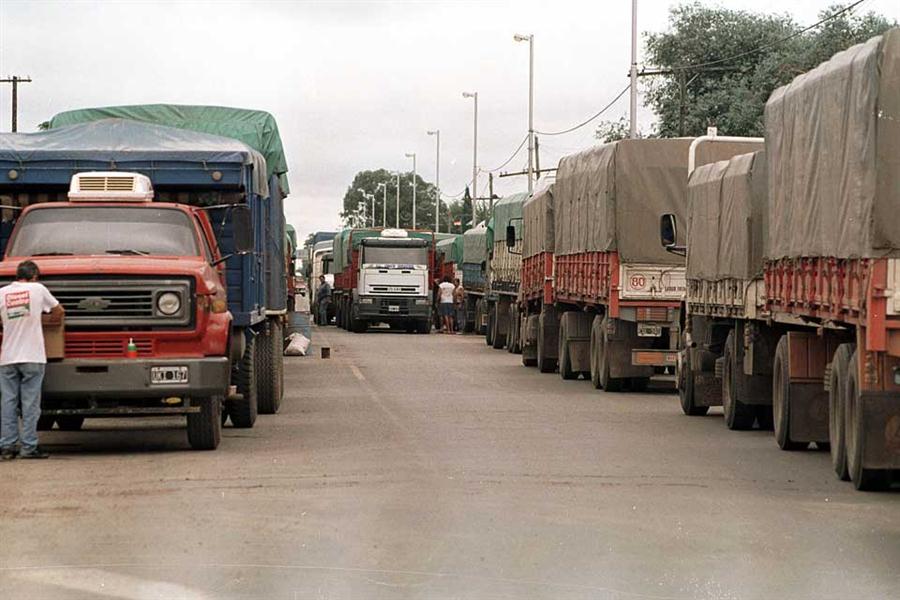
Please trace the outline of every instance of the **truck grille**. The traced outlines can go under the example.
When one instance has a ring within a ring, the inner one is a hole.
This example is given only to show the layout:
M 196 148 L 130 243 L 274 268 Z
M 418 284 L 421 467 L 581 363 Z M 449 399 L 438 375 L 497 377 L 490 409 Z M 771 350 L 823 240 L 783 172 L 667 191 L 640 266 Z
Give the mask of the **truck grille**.
M 125 358 L 129 338 L 119 339 L 66 339 L 65 346 L 65 358 Z M 153 340 L 149 338 L 133 338 L 139 357 L 148 357 L 153 356 Z
M 385 299 L 380 301 L 379 310 L 379 315 L 390 316 L 405 316 L 409 315 L 409 299 L 395 299 L 387 300 Z M 389 310 L 391 305 L 398 307 L 398 310 L 394 311 Z
M 153 290 L 137 290 L 125 291 L 109 290 L 93 295 L 86 295 L 90 292 L 82 290 L 65 290 L 61 289 L 53 292 L 55 296 L 64 307 L 68 317 L 88 316 L 123 317 L 153 317 Z

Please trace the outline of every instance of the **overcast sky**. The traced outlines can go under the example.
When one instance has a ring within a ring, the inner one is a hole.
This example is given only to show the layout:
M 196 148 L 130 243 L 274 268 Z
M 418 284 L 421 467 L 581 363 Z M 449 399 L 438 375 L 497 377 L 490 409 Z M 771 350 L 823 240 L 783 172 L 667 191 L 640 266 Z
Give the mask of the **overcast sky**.
M 337 227 L 341 200 L 356 171 L 367 169 L 412 169 L 405 152 L 417 152 L 420 175 L 434 181 L 435 139 L 426 135 L 428 129 L 441 129 L 441 187 L 448 196 L 460 193 L 472 176 L 472 101 L 461 97 L 463 90 L 479 92 L 479 166 L 493 170 L 507 159 L 527 132 L 528 44 L 513 42 L 514 32 L 535 35 L 535 129 L 556 132 L 584 120 L 610 101 L 627 83 L 630 36 L 630 0 L 529 2 L 350 2 L 102 1 L 0 0 L 0 75 L 29 75 L 35 82 L 19 86 L 19 131 L 33 131 L 38 123 L 63 110 L 92 106 L 147 103 L 214 104 L 267 110 L 277 118 L 287 155 L 292 194 L 287 205 L 288 220 L 302 233 Z M 730 0 L 717 5 L 766 12 L 790 11 L 800 23 L 813 23 L 818 12 L 837 0 Z M 554 165 L 561 156 L 593 144 L 590 125 L 569 135 L 541 138 L 541 166 Z M 665 30 L 669 6 L 678 3 L 662 0 L 639 1 L 639 31 Z M 860 7 L 900 20 L 900 4 L 889 0 L 869 0 Z M 0 88 L 0 131 L 9 131 L 10 86 Z M 497 179 L 495 194 L 523 190 L 524 178 Z M 608 113 L 612 119 L 627 114 L 627 95 Z M 524 149 L 507 169 L 520 169 L 528 162 Z M 654 116 L 643 109 L 640 124 L 650 126 Z

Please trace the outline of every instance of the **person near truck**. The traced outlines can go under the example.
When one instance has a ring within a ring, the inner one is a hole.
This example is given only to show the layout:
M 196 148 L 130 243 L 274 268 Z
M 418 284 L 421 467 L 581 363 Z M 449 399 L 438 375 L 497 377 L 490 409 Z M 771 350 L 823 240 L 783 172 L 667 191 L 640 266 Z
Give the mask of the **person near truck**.
M 3 337 L 0 349 L 0 458 L 7 461 L 16 457 L 16 443 L 22 444 L 17 456 L 24 459 L 47 458 L 48 454 L 38 446 L 37 426 L 41 413 L 41 391 L 46 363 L 46 357 L 42 324 L 44 315 L 49 313 L 48 324 L 60 323 L 64 309 L 46 287 L 37 282 L 40 274 L 37 265 L 31 261 L 24 261 L 17 266 L 16 281 L 0 289 L 0 316 L 3 328 Z M 22 426 L 20 435 L 18 412 L 21 404 Z
M 319 324 L 324 326 L 328 324 L 328 309 L 331 301 L 332 291 L 331 287 L 328 283 L 324 275 L 319 275 L 319 285 L 316 294 L 316 305 L 319 316 Z
M 450 281 L 450 276 L 444 276 L 438 287 L 439 299 L 439 313 L 442 323 L 442 333 L 452 333 L 453 329 L 454 295 L 455 286 Z
M 458 278 L 455 280 L 454 297 L 454 301 L 456 316 L 455 322 L 457 333 L 462 334 L 466 319 L 465 308 L 465 290 Z

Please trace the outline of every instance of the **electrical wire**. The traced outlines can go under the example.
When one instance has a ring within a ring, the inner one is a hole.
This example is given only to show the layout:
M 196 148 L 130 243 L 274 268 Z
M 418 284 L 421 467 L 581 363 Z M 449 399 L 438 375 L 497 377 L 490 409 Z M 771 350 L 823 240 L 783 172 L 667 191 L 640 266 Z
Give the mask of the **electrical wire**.
M 624 94 L 630 90 L 631 85 L 629 84 L 611 101 L 598 112 L 586 120 L 574 126 L 564 130 L 555 132 L 547 132 L 535 131 L 536 134 L 547 136 L 553 136 L 566 134 L 581 128 L 590 123 L 599 117 L 612 107 Z
M 526 134 L 522 141 L 516 149 L 508 159 L 498 167 L 482 172 L 491 173 L 496 172 L 500 170 L 509 164 L 518 154 L 524 146 L 528 139 L 528 135 Z
M 780 39 L 764 44 L 753 49 L 724 58 L 697 64 L 676 66 L 666 69 L 671 71 L 690 70 L 708 67 L 728 62 L 767 50 L 781 44 L 807 32 L 833 19 L 854 9 L 867 0 L 858 0 L 823 18 L 817 22 Z

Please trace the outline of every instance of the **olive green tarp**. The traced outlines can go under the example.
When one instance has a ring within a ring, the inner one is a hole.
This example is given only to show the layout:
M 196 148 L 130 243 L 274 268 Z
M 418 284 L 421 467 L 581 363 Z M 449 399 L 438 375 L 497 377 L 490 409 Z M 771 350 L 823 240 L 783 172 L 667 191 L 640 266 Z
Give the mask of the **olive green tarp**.
M 838 53 L 831 59 L 774 91 L 767 102 L 764 115 L 769 181 L 770 223 L 767 256 L 773 259 L 823 256 L 841 258 L 900 256 L 900 91 L 900 29 L 896 29 Z
M 481 222 L 475 227 L 467 231 L 463 235 L 463 263 L 481 264 L 487 260 L 487 227 L 485 223 Z
M 276 174 L 285 195 L 289 193 L 287 174 L 288 169 L 285 155 L 277 124 L 273 116 L 269 112 L 228 107 L 157 104 L 117 106 L 76 109 L 57 114 L 48 122 L 51 129 L 71 125 L 112 118 L 121 118 L 212 134 L 239 140 L 262 154 L 266 161 L 268 178 Z
M 553 191 L 553 184 L 548 187 L 535 193 L 523 206 L 524 239 L 523 240 L 523 259 L 545 252 L 554 253 L 554 234 Z
M 688 188 L 687 277 L 694 280 L 718 281 L 725 279 L 750 279 L 761 273 L 763 267 L 765 235 L 767 224 L 766 158 L 763 151 L 734 157 L 727 161 L 720 161 L 699 167 L 691 175 Z
M 452 238 L 443 239 L 436 244 L 436 250 L 442 262 L 446 262 L 448 259 L 461 267 L 463 260 L 463 245 L 464 237 L 460 234 L 451 234 Z
M 332 272 L 339 273 L 343 271 L 345 266 L 349 264 L 351 251 L 350 244 L 352 238 L 352 249 L 358 249 L 364 238 L 381 237 L 382 229 L 344 229 L 336 234 L 332 241 L 333 255 L 333 263 Z M 434 233 L 426 231 L 407 231 L 407 239 L 411 238 L 418 239 L 433 240 Z M 396 239 L 405 239 L 403 238 L 393 238 Z

